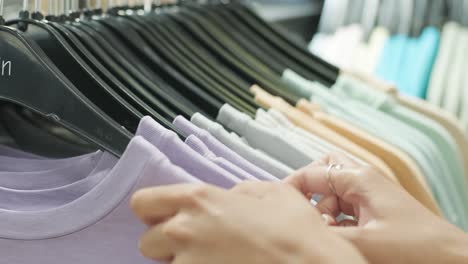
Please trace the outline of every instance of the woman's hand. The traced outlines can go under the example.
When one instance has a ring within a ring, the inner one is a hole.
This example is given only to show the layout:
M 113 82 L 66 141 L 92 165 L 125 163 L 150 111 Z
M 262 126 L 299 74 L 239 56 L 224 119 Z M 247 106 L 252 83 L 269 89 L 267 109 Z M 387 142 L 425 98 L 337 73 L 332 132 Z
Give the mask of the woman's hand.
M 325 196 L 316 207 L 323 214 L 328 215 L 329 223 L 334 231 L 358 247 L 368 260 L 373 263 L 468 263 L 468 237 L 463 232 L 432 213 L 413 198 L 404 190 L 390 182 L 375 169 L 358 164 L 341 154 L 333 154 L 308 166 L 284 180 L 289 184 L 299 190 L 305 195 L 320 193 Z M 335 219 L 341 212 L 353 216 L 358 220 L 347 220 L 337 223 Z M 330 164 L 342 165 L 329 170 Z
M 133 196 L 132 203 L 133 210 L 140 219 L 150 227 L 140 240 L 140 248 L 143 255 L 151 259 L 180 264 L 227 264 L 231 263 L 256 264 L 277 264 L 341 263 L 365 263 L 364 259 L 350 243 L 329 231 L 317 210 L 313 208 L 308 200 L 293 188 L 282 183 L 244 183 L 229 191 L 206 185 L 178 185 L 140 190 Z

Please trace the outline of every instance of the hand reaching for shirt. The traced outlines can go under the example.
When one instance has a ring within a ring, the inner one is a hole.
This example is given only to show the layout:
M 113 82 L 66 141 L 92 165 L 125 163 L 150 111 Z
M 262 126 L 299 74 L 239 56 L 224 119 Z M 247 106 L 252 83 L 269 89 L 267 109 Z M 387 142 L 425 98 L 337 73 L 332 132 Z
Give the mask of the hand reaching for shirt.
M 137 216 L 150 227 L 140 240 L 140 249 L 144 256 L 151 259 L 177 264 L 239 264 L 279 264 L 292 263 L 296 264 L 325 263 L 351 263 L 355 264 L 366 263 L 363 257 L 351 244 L 329 230 L 317 210 L 313 208 L 308 200 L 293 188 L 281 183 L 250 183 L 244 183 L 229 191 L 206 185 L 178 185 L 145 189 L 137 192 L 132 198 L 132 207 Z
M 403 190 L 389 181 L 377 171 L 370 167 L 361 166 L 341 154 L 333 154 L 306 167 L 284 180 L 307 196 L 313 193 L 320 193 L 325 195 L 317 207 L 322 214 L 326 215 L 333 231 L 354 244 L 370 262 L 382 264 L 389 263 L 468 263 L 468 236 L 458 229 L 429 211 Z M 335 219 L 341 212 L 355 217 L 357 221 L 347 220 L 337 223 Z M 334 167 L 326 178 L 329 164 L 342 165 L 341 168 Z

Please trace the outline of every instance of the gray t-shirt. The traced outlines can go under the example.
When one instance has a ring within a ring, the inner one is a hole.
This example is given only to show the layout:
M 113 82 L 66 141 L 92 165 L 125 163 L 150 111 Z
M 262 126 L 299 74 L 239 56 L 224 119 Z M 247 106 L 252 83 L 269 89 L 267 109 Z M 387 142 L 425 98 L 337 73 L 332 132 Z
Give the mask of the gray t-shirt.
M 216 120 L 244 138 L 250 146 L 261 150 L 292 168 L 295 169 L 299 169 L 313 162 L 313 155 L 291 144 L 276 131 L 270 129 L 258 123 L 250 117 L 227 104 L 225 104 L 220 110 Z
M 243 142 L 238 135 L 226 131 L 223 126 L 210 120 L 204 116 L 198 113 L 197 113 L 192 116 L 191 121 L 197 126 L 202 129 L 205 129 L 217 139 L 235 152 L 248 160 L 257 166 L 270 173 L 278 178 L 283 178 L 294 172 L 294 170 L 286 165 L 262 152 L 257 149 L 255 149 Z

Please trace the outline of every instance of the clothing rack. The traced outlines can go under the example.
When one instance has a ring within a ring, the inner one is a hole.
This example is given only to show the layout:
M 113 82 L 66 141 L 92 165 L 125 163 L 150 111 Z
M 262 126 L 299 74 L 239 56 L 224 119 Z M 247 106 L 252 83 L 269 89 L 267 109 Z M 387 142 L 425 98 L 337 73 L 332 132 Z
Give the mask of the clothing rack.
M 418 99 L 402 95 L 394 86 L 368 75 L 335 66 L 309 51 L 260 17 L 243 1 L 111 1 L 83 2 L 37 1 L 30 6 L 26 0 L 16 19 L 8 19 L 0 29 L 0 134 L 11 141 L 8 146 L 0 145 L 0 198 L 0 233 L 0 253 L 14 264 L 67 262 L 71 263 L 147 263 L 139 253 L 136 242 L 146 227 L 135 219 L 129 207 L 131 194 L 141 188 L 185 183 L 214 185 L 228 190 L 243 181 L 279 181 L 332 152 L 341 152 L 358 164 L 372 166 L 391 182 L 405 190 L 427 209 L 468 231 L 468 138 L 459 127 L 438 108 Z M 312 194 L 317 203 L 320 194 Z M 41 9 L 42 3 L 53 3 Z

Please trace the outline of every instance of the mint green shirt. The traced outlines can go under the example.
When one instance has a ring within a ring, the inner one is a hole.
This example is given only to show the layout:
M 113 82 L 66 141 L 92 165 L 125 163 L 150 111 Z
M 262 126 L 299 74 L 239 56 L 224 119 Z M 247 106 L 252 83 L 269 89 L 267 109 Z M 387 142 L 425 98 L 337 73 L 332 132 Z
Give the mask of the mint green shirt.
M 466 179 L 463 164 L 461 150 L 457 148 L 455 141 L 451 136 L 448 131 L 439 124 L 423 115 L 398 104 L 395 100 L 392 100 L 391 96 L 371 88 L 363 83 L 343 76 L 342 81 L 349 85 L 336 85 L 333 89 L 344 97 L 349 97 L 397 118 L 420 131 L 430 138 L 437 148 L 449 171 L 448 178 L 456 188 L 456 192 L 462 199 L 463 204 L 468 206 L 468 196 Z
M 418 164 L 426 177 L 435 197 L 447 219 L 461 228 L 468 229 L 468 212 L 466 204 L 463 199 L 464 195 L 459 194 L 459 189 L 451 177 L 451 173 L 446 161 L 438 148 L 427 135 L 396 117 L 381 111 L 376 107 L 392 100 L 387 100 L 383 97 L 376 98 L 375 101 L 365 104 L 354 99 L 350 96 L 339 92 L 341 85 L 345 86 L 349 85 L 343 77 L 339 81 L 331 90 L 316 83 L 308 81 L 292 71 L 286 70 L 283 75 L 283 80 L 290 85 L 292 91 L 301 91 L 308 98 L 324 107 L 326 111 L 363 129 L 377 137 L 398 147 L 410 155 Z

